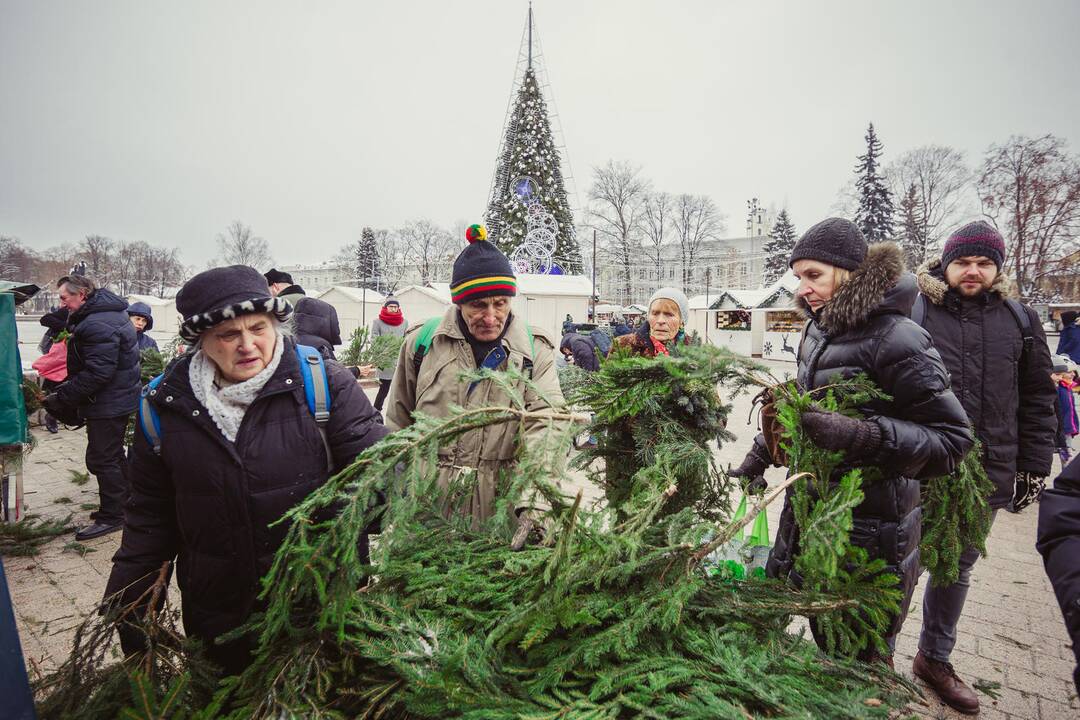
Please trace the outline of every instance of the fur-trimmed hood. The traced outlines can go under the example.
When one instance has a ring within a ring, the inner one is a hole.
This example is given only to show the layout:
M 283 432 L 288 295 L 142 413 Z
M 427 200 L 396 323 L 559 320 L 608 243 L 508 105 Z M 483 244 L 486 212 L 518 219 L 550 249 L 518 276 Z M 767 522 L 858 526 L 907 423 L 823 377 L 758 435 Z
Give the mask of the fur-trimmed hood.
M 870 245 L 865 259 L 858 269 L 853 271 L 849 280 L 838 288 L 829 302 L 816 314 L 801 296 L 796 298 L 796 306 L 809 318 L 816 321 L 823 329 L 832 335 L 838 335 L 859 327 L 872 315 L 890 312 L 898 312 L 908 316 L 918 291 L 914 276 L 907 272 L 900 248 L 893 242 L 883 242 Z
M 943 305 L 950 288 L 945 280 L 940 258 L 934 258 L 923 263 L 916 272 L 919 290 L 935 305 Z M 988 292 L 997 293 L 1004 297 L 1014 297 L 1013 286 L 1006 273 L 999 272 Z

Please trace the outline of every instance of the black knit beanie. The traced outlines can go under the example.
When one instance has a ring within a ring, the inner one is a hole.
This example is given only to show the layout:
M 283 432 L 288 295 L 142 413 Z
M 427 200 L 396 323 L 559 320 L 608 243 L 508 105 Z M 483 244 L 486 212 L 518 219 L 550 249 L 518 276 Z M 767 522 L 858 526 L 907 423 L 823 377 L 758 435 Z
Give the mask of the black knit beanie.
M 290 284 L 295 284 L 290 274 L 286 272 L 272 268 L 264 274 L 267 284 L 271 285 L 276 283 L 283 282 Z
M 811 259 L 849 270 L 855 270 L 861 265 L 867 254 L 867 242 L 863 234 L 855 224 L 848 220 L 840 218 L 827 218 L 808 229 L 796 244 L 789 258 L 789 268 L 799 259 Z
M 952 233 L 947 240 L 943 249 L 941 264 L 941 268 L 947 268 L 950 263 L 961 257 L 985 257 L 993 261 L 999 270 L 1004 262 L 1005 250 L 1004 240 L 1000 233 L 986 221 L 979 220 L 968 223 Z
M 205 330 L 224 321 L 244 314 L 265 312 L 274 314 L 281 321 L 287 320 L 292 313 L 292 307 L 285 299 L 271 296 L 265 277 L 252 267 L 240 265 L 215 268 L 199 273 L 186 282 L 176 296 L 177 311 L 183 319 L 179 331 L 181 338 L 194 343 Z
M 516 277 L 508 258 L 494 245 L 486 240 L 487 234 L 485 228 L 480 225 L 471 225 L 465 233 L 469 244 L 457 257 L 454 263 L 450 292 L 452 300 L 455 304 L 495 296 L 516 296 Z

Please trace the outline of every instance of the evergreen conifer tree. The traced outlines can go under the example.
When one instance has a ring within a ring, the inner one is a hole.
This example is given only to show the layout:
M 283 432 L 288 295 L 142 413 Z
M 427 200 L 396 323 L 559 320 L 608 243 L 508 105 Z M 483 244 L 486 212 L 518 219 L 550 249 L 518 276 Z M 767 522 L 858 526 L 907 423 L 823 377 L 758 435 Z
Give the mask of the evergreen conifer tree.
M 867 150 L 866 154 L 858 156 L 855 170 L 857 177 L 856 185 L 859 201 L 855 222 L 869 241 L 881 241 L 893 236 L 893 204 L 891 194 L 882 175 L 879 161 L 882 151 L 882 143 L 878 140 L 872 122 L 866 133 Z
M 772 285 L 788 270 L 788 259 L 797 241 L 797 234 L 794 226 L 791 222 L 786 209 L 782 209 L 778 215 L 769 236 L 769 240 L 764 244 L 763 251 L 766 256 L 762 280 L 764 286 Z
M 917 268 L 925 261 L 927 252 L 927 239 L 924 232 L 916 186 L 912 182 L 901 201 L 899 209 L 902 235 L 900 243 L 905 255 L 909 268 Z
M 568 274 L 581 273 L 583 265 L 572 214 L 564 183 L 559 152 L 554 142 L 546 106 L 533 67 L 528 67 L 519 88 L 505 132 L 502 151 L 498 160 L 493 189 L 486 216 L 486 224 L 492 239 L 508 256 L 521 244 L 528 230 L 528 206 L 515 191 L 513 181 L 524 176 L 530 178 L 537 184 L 536 195 L 544 209 L 554 217 L 556 241 L 553 261 Z
M 379 280 L 381 276 L 378 253 L 374 231 L 369 227 L 363 227 L 361 239 L 357 246 L 355 276 L 361 288 L 365 286 L 371 289 L 378 289 Z

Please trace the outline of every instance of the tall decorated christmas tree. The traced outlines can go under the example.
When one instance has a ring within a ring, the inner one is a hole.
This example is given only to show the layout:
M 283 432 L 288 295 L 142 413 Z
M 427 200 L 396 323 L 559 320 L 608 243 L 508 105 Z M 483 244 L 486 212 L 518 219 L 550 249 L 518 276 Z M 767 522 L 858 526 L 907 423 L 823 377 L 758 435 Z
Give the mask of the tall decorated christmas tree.
M 559 149 L 554 141 L 548 108 L 540 89 L 533 53 L 533 16 L 529 8 L 524 72 L 516 88 L 514 100 L 506 125 L 485 221 L 491 238 L 519 267 L 530 271 L 575 274 L 582 272 L 582 260 L 564 180 Z

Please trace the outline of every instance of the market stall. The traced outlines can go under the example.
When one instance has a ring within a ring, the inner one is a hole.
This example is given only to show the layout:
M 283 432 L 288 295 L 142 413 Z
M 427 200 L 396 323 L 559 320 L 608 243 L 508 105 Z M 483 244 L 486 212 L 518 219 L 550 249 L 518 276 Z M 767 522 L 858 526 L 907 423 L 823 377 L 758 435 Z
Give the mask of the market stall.
M 791 308 L 767 309 L 763 310 L 764 325 L 762 351 L 761 355 L 763 359 L 790 361 L 795 363 L 801 338 L 802 329 L 805 323 L 805 319 L 799 311 Z

